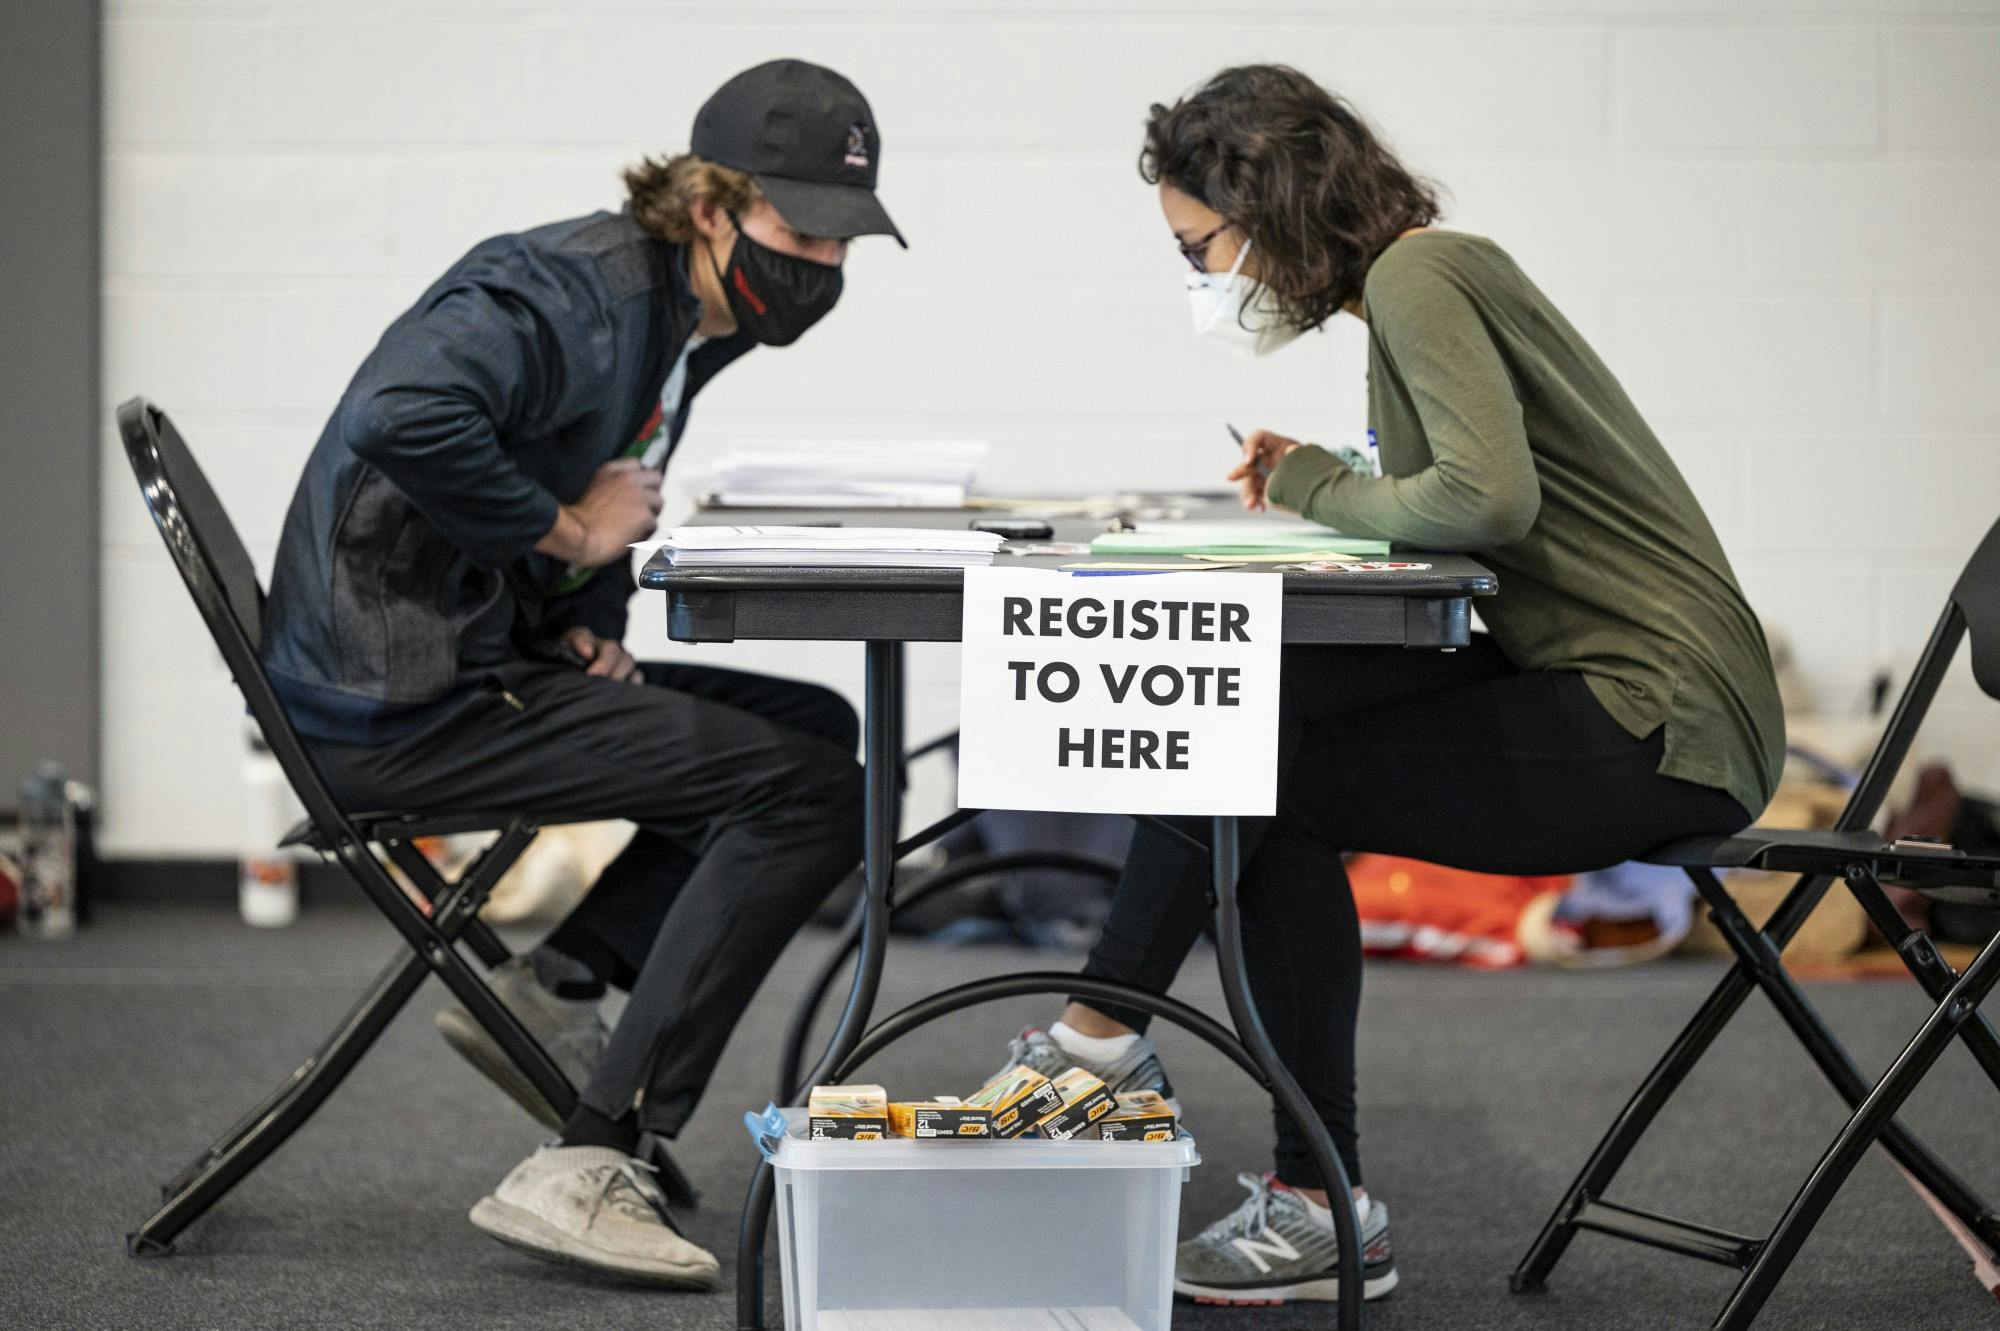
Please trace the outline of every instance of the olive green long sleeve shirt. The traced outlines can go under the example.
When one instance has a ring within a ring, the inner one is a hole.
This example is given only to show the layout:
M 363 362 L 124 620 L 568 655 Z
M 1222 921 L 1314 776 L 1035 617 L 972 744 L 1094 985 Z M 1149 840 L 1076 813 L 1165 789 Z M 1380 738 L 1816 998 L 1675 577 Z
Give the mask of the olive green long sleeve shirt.
M 1411 549 L 1474 552 L 1498 575 L 1499 592 L 1478 608 L 1497 645 L 1521 669 L 1579 671 L 1607 711 L 1636 738 L 1666 727 L 1660 773 L 1726 791 L 1755 816 L 1777 786 L 1785 729 L 1767 644 L 1710 524 L 1679 471 L 1603 362 L 1503 251 L 1487 239 L 1429 230 L 1393 242 L 1368 271 L 1362 305 L 1369 331 L 1369 413 L 1385 474 L 1361 476 L 1318 447 L 1298 448 L 1269 478 L 1269 500 L 1348 534 L 1382 538 Z

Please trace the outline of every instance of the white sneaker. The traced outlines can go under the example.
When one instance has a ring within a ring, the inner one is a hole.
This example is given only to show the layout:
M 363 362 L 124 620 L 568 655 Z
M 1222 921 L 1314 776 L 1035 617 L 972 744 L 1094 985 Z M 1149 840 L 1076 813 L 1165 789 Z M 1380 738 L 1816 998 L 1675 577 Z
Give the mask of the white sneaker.
M 714 1255 L 684 1237 L 673 1224 L 650 1166 L 611 1148 L 548 1143 L 514 1168 L 492 1193 L 471 1208 L 470 1219 L 477 1228 L 504 1243 L 543 1259 L 579 1265 L 638 1282 L 704 1291 L 715 1286 L 720 1266 Z

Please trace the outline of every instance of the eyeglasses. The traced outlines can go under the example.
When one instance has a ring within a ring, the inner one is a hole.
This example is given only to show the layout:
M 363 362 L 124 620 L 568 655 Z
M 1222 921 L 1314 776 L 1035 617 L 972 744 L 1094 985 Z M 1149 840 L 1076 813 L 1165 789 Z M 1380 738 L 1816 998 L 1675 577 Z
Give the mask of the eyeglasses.
M 1195 241 L 1177 246 L 1180 252 L 1196 272 L 1207 272 L 1206 253 L 1213 240 L 1233 224 L 1225 221 Z

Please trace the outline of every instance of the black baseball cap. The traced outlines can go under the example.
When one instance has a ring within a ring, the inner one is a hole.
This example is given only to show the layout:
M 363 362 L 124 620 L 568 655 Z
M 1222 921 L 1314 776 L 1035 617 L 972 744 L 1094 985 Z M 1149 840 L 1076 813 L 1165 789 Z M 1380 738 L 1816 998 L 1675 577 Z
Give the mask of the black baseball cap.
M 881 140 L 869 106 L 853 83 L 833 70 L 797 59 L 778 59 L 731 77 L 698 111 L 691 136 L 691 151 L 702 158 L 749 174 L 785 221 L 804 234 L 843 239 L 872 234 L 888 234 L 908 246 L 875 194 Z

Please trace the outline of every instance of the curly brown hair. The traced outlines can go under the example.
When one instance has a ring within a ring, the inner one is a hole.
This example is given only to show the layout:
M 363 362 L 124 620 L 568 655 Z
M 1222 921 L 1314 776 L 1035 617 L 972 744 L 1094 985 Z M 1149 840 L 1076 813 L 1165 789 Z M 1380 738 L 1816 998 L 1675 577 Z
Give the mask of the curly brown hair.
M 1149 184 L 1163 181 L 1205 204 L 1244 232 L 1254 245 L 1259 282 L 1273 294 L 1281 317 L 1297 328 L 1317 327 L 1360 295 L 1369 266 L 1404 230 L 1430 225 L 1442 215 L 1434 186 L 1405 169 L 1349 104 L 1295 69 L 1277 64 L 1226 68 L 1173 106 L 1155 103 L 1150 108 L 1138 169 Z
M 752 178 L 742 172 L 685 152 L 662 160 L 647 156 L 623 172 L 630 212 L 640 226 L 669 242 L 683 244 L 691 241 L 696 233 L 691 218 L 691 207 L 697 198 L 708 198 L 727 211 L 746 214 L 763 196 Z

